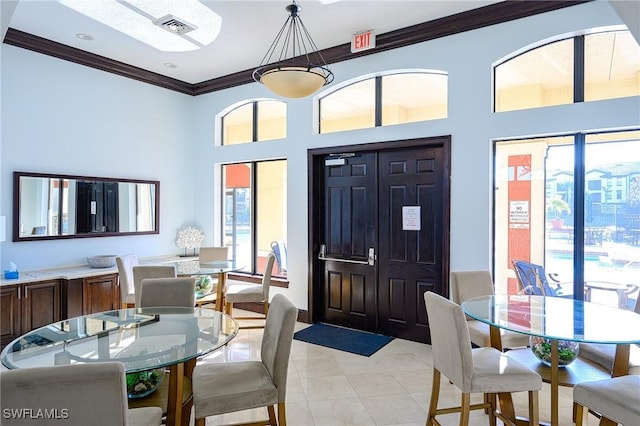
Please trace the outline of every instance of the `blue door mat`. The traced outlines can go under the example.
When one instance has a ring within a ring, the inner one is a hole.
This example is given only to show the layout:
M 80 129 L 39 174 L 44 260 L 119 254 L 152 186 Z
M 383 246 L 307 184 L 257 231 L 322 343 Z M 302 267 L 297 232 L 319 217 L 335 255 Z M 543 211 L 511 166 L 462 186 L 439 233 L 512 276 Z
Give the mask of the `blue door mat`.
M 295 333 L 293 339 L 331 348 L 364 356 L 370 356 L 390 342 L 394 337 L 380 335 L 321 323 L 317 323 Z

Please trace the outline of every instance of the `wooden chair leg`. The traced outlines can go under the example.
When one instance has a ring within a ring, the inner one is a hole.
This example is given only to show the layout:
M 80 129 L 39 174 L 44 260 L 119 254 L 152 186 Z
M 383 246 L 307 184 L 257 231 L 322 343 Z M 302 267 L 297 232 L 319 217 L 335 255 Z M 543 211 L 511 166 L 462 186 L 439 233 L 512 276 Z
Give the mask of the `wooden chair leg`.
M 488 410 L 489 419 L 489 423 L 491 426 L 495 426 L 497 425 L 497 421 L 496 414 L 497 409 L 496 394 L 485 394 L 485 402 L 489 403 L 490 406 Z M 485 411 L 487 411 L 486 408 Z
M 576 409 L 576 415 L 575 422 L 576 426 L 582 426 L 583 422 L 584 411 L 584 407 L 580 404 L 574 403 L 574 405 Z
M 426 422 L 426 426 L 433 426 L 434 424 L 433 420 L 435 416 L 436 411 L 439 397 L 440 384 L 441 376 L 440 372 L 434 368 L 433 370 L 432 389 L 429 409 Z
M 539 426 L 539 391 L 528 391 L 529 401 L 529 424 L 532 426 L 534 425 Z
M 460 418 L 459 422 L 460 426 L 469 426 L 470 408 L 470 393 L 463 393 L 461 397 L 461 407 Z
M 277 425 L 280 426 L 286 426 L 286 415 L 285 402 L 283 401 L 278 403 L 278 421 Z
M 271 405 L 267 407 L 269 418 L 269 425 L 272 426 L 277 426 L 277 423 L 275 414 L 275 410 L 273 405 Z
M 205 426 L 206 420 L 206 418 L 195 419 L 195 426 Z

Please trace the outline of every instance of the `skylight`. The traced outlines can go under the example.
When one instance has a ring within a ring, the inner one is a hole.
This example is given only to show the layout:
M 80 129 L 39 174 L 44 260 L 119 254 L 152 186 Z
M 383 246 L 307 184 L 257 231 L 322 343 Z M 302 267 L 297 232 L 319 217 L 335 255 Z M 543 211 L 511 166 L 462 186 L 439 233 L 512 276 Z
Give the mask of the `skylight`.
M 209 44 L 218 36 L 221 28 L 222 18 L 217 14 L 197 0 L 104 0 L 98 1 L 76 0 L 57 0 L 63 5 L 73 10 L 161 51 L 176 52 L 196 50 Z M 174 31 L 170 28 L 157 25 L 158 21 L 168 16 L 176 20 L 171 27 L 174 28 L 188 26 L 190 31 Z

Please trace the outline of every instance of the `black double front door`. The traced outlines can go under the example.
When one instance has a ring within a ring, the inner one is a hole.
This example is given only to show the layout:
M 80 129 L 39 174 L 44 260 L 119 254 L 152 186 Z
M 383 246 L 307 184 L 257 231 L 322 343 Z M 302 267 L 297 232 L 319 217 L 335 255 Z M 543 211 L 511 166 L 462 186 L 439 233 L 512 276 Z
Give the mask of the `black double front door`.
M 424 292 L 431 291 L 448 296 L 449 151 L 449 137 L 376 144 L 375 149 L 349 152 L 313 154 L 313 211 L 312 215 L 313 259 L 312 320 L 423 342 L 429 342 L 428 322 L 423 296 Z

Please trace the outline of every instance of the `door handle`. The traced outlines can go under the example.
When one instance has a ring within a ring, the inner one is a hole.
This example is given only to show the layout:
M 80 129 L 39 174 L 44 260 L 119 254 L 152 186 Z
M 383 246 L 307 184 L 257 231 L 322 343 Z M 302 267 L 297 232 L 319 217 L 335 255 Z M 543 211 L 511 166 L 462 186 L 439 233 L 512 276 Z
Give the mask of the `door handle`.
M 348 259 L 334 258 L 326 257 L 326 245 L 322 243 L 318 256 L 318 260 L 328 261 L 332 261 L 344 263 L 363 264 L 373 266 L 375 265 L 376 256 L 375 254 L 375 250 L 373 247 L 369 248 L 367 260 L 359 261 L 361 260 L 352 260 Z

